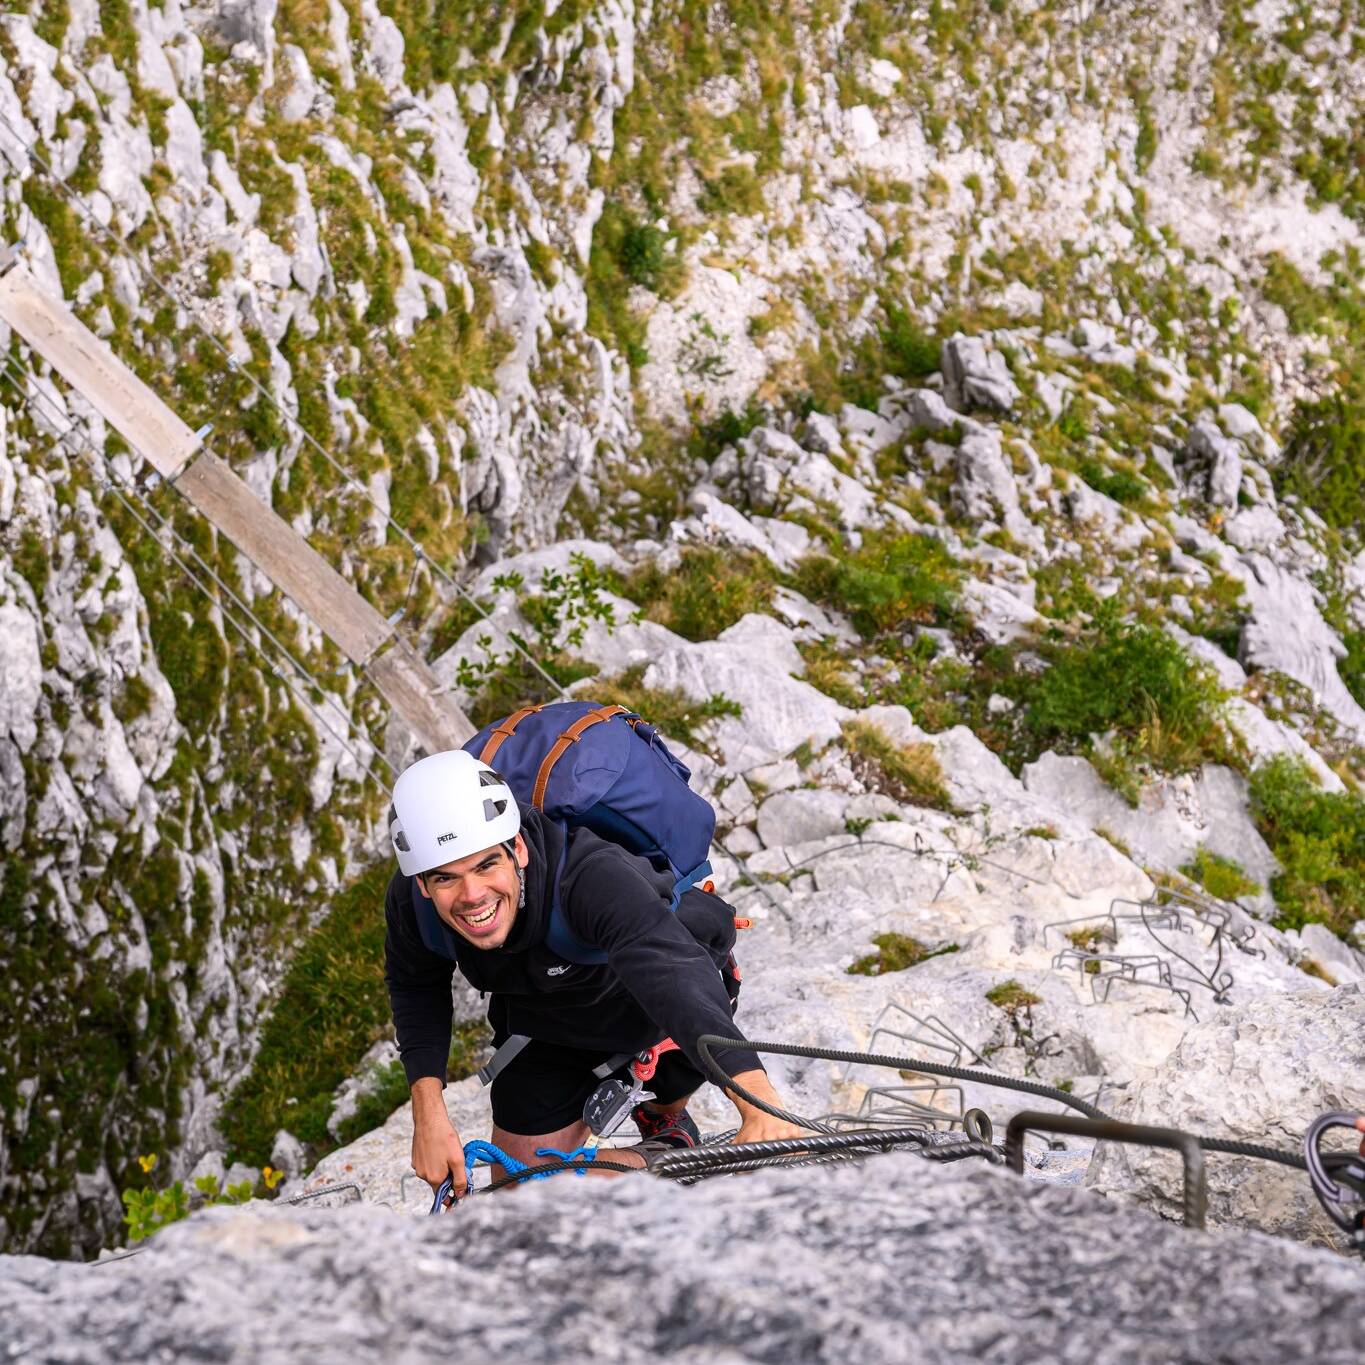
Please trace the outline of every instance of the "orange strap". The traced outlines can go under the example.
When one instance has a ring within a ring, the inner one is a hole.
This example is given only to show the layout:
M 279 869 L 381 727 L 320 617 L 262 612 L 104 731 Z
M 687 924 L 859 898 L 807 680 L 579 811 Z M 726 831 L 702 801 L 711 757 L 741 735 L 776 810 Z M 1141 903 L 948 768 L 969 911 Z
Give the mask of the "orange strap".
M 606 721 L 619 714 L 627 714 L 626 708 L 619 705 L 608 705 L 599 708 L 581 717 L 558 737 L 539 768 L 533 792 L 532 803 L 535 808 L 542 809 L 550 775 L 555 764 L 588 728 L 602 721 Z
M 494 757 L 505 741 L 512 736 L 520 722 L 541 709 L 540 704 L 521 709 L 510 716 L 501 724 L 493 730 L 480 755 L 480 761 L 491 764 Z

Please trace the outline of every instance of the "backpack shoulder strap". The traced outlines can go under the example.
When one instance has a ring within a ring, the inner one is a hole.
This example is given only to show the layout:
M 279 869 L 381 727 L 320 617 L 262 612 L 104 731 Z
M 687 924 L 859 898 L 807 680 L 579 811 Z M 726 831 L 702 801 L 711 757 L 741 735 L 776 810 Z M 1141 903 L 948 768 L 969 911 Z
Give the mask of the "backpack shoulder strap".
M 553 953 L 566 961 L 580 965 L 605 965 L 609 959 L 605 950 L 588 944 L 574 934 L 568 926 L 557 897 L 551 907 L 549 926 L 543 942 Z
M 494 757 L 506 740 L 512 737 L 521 721 L 542 709 L 541 705 L 533 705 L 521 709 L 509 716 L 491 732 L 490 736 L 479 756 L 480 761 L 491 765 Z
M 595 724 L 608 720 L 617 715 L 630 714 L 625 707 L 613 704 L 600 707 L 582 716 L 560 734 L 540 765 L 535 782 L 531 804 L 538 809 L 542 809 L 552 769 L 572 744 L 577 742 L 585 731 Z
M 602 965 L 608 961 L 607 952 L 583 941 L 569 927 L 561 906 L 559 894 L 559 877 L 563 869 L 562 857 L 553 889 L 549 924 L 544 943 L 558 956 L 569 962 L 581 965 Z M 711 864 L 707 861 L 675 881 L 668 908 L 671 913 L 676 913 L 682 895 L 711 873 Z

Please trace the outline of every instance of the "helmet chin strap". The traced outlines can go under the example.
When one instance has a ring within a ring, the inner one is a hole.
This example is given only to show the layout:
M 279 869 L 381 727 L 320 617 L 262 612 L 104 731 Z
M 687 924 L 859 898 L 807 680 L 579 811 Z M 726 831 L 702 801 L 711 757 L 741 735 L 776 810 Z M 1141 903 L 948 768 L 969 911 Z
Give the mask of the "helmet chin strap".
M 508 840 L 503 846 L 513 864 L 517 874 L 519 885 L 518 911 L 524 909 L 526 900 L 525 870 L 517 860 L 515 850 L 515 840 Z

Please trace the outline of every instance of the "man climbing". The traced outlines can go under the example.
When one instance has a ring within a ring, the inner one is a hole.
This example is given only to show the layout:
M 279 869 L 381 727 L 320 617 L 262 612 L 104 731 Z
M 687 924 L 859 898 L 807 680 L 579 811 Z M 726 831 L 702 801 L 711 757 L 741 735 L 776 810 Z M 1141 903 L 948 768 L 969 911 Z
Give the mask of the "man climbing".
M 731 998 L 739 987 L 733 965 L 734 919 L 731 907 L 706 889 L 687 889 L 672 910 L 673 878 L 586 828 L 568 828 L 531 807 L 522 811 L 503 777 L 468 752 L 434 754 L 407 768 L 394 787 L 390 831 L 399 865 L 386 894 L 386 976 L 399 1047 L 414 1101 L 413 1168 L 436 1189 L 449 1175 L 459 1196 L 467 1188 L 462 1146 L 442 1099 L 452 1026 L 451 979 L 455 968 L 489 1000 L 488 1015 L 494 1034 L 492 1141 L 510 1157 L 534 1165 L 538 1149 L 575 1150 L 589 1137 L 582 1110 L 610 1064 L 623 1076 L 630 1057 L 669 1036 L 679 1048 L 662 1055 L 650 1087 L 656 1097 L 633 1110 L 642 1144 L 612 1153 L 612 1160 L 642 1167 L 652 1152 L 695 1145 L 700 1137 L 685 1106 L 703 1080 L 695 1040 L 705 1033 L 736 1037 Z M 715 1050 L 714 1060 L 739 1086 L 774 1106 L 779 1099 L 754 1053 L 739 1048 Z M 800 1131 L 726 1091 L 739 1113 L 738 1143 L 798 1136 Z M 598 950 L 598 964 L 572 960 L 546 943 L 557 918 L 575 940 Z

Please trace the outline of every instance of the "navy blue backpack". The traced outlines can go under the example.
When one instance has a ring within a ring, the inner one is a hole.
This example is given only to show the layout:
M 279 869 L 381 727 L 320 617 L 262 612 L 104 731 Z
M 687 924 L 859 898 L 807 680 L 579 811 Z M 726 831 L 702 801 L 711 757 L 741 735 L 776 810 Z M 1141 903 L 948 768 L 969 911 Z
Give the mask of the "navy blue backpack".
M 624 707 L 584 701 L 565 701 L 524 708 L 482 731 L 464 745 L 466 751 L 497 769 L 522 807 L 533 806 L 568 829 L 583 827 L 645 859 L 675 879 L 670 909 L 676 910 L 681 894 L 712 872 L 708 858 L 716 817 L 709 803 L 689 787 L 690 770 L 670 752 L 654 727 Z M 606 953 L 574 936 L 565 921 L 558 899 L 562 861 L 554 876 L 550 925 L 545 944 L 559 957 L 585 966 L 606 963 Z M 442 927 L 429 901 L 414 895 L 422 935 L 428 946 L 447 955 Z

